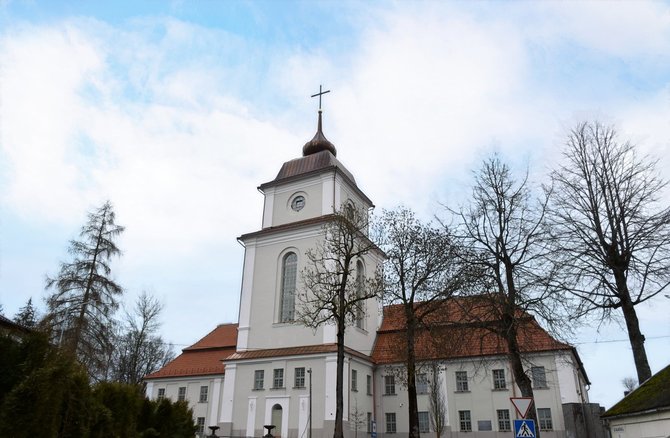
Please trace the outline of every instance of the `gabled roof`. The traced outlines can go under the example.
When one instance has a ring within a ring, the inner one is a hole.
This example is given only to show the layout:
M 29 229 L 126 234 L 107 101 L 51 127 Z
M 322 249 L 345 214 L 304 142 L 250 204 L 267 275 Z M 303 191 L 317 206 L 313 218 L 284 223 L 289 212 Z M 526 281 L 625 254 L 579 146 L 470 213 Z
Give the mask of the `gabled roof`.
M 491 318 L 485 314 L 473 315 L 472 313 L 482 312 L 482 307 L 468 306 L 463 299 L 452 299 L 433 304 L 438 307 L 425 318 L 430 323 L 431 329 L 421 328 L 416 335 L 415 349 L 418 360 L 450 359 L 507 354 L 508 350 L 505 340 L 496 334 L 482 327 L 481 322 Z M 403 306 L 399 304 L 384 307 L 383 322 L 378 332 L 372 356 L 378 364 L 398 363 L 404 361 L 404 349 L 398 347 L 406 342 L 406 319 Z M 568 344 L 555 340 L 541 327 L 533 317 L 520 311 L 518 338 L 520 348 L 523 353 L 532 353 L 561 350 L 571 351 L 576 355 L 573 347 Z
M 0 315 L 0 328 L 6 331 L 14 332 L 29 333 L 33 330 L 21 324 L 15 322 L 9 319 L 2 315 Z
M 220 362 L 235 352 L 237 340 L 237 332 L 238 324 L 222 324 L 194 344 L 182 350 L 182 354 L 158 371 L 146 376 L 145 380 L 170 377 L 180 377 L 225 374 L 225 366 Z
M 668 365 L 637 388 L 626 396 L 603 414 L 602 417 L 612 417 L 633 415 L 645 412 L 660 410 L 670 410 L 670 365 Z

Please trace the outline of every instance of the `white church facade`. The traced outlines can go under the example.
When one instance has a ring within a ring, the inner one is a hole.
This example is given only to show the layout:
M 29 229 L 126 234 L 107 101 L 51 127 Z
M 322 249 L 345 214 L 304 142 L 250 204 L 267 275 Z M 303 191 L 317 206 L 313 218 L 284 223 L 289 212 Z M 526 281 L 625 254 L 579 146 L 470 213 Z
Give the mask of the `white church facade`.
M 189 401 L 201 435 L 209 434 L 207 426 L 219 426 L 218 436 L 257 437 L 265 435 L 264 425 L 274 425 L 273 435 L 285 438 L 325 438 L 333 435 L 336 400 L 336 333 L 334 325 L 325 325 L 315 330 L 295 323 L 298 290 L 301 286 L 300 273 L 306 265 L 306 253 L 323 238 L 323 226 L 341 206 L 351 204 L 361 211 L 369 211 L 374 205 L 357 185 L 353 175 L 336 159 L 336 148 L 323 136 L 320 110 L 317 133 L 303 148 L 303 157 L 284 163 L 275 179 L 258 187 L 264 196 L 262 229 L 239 237 L 245 249 L 238 324 L 221 324 L 161 370 L 146 377 L 146 393 L 151 398 L 167 397 Z M 376 299 L 368 299 L 361 319 L 345 330 L 344 405 L 345 434 L 352 438 L 372 433 L 389 438 L 408 436 L 407 397 L 397 370 L 401 365 L 403 323 L 396 306 L 382 306 Z M 504 349 L 498 342 L 460 347 L 447 355 L 431 349 L 417 350 L 423 363 L 438 363 L 437 371 L 445 407 L 445 437 L 508 437 L 517 414 L 508 399 L 521 394 L 512 380 Z M 530 316 L 524 329 L 528 339 L 520 342 L 536 389 L 536 406 L 543 437 L 567 437 L 563 405 L 588 403 L 587 386 L 589 382 L 575 348 L 552 339 Z M 422 370 L 418 387 L 420 432 L 433 435 L 427 381 L 435 377 Z M 374 272 L 383 260 L 383 253 L 372 252 L 356 262 L 359 275 Z

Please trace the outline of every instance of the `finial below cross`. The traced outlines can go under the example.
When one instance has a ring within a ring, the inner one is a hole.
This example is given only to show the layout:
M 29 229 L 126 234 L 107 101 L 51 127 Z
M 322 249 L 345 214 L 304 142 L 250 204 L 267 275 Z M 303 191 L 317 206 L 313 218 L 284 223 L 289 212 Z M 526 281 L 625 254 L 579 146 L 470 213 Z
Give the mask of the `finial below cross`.
M 322 105 L 321 106 L 322 100 L 322 95 L 323 95 L 330 92 L 330 90 L 324 91 L 322 91 L 322 85 L 320 85 L 320 89 L 319 93 L 318 93 L 311 95 L 312 98 L 318 96 L 319 96 L 319 111 L 321 111 Z

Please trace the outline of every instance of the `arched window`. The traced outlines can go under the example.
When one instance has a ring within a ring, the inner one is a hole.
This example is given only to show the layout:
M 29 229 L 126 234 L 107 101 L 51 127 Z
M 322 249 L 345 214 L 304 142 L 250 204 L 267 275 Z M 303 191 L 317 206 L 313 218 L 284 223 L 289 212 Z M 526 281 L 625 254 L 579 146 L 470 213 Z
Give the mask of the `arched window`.
M 279 317 L 280 322 L 290 322 L 294 320 L 295 312 L 295 297 L 296 289 L 297 267 L 297 255 L 291 251 L 283 257 L 282 266 L 281 300 L 280 319 Z
M 363 263 L 359 260 L 356 265 L 356 291 L 358 299 L 364 295 L 364 268 Z M 364 318 L 365 314 L 364 309 L 365 301 L 358 301 L 356 309 L 356 327 L 363 329 L 364 327 Z

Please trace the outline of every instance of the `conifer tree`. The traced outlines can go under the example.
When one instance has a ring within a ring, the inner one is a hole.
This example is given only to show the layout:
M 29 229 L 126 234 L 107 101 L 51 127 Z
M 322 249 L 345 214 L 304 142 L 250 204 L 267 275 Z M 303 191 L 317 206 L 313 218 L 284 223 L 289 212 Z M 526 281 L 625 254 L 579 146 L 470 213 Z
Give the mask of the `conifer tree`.
M 37 313 L 35 308 L 32 303 L 32 296 L 27 302 L 25 306 L 19 309 L 19 312 L 15 316 L 13 321 L 17 323 L 29 328 L 35 327 L 37 323 Z
M 86 367 L 93 378 L 103 378 L 111 349 L 111 340 L 114 332 L 114 323 L 113 316 L 118 307 L 118 298 L 124 290 L 112 277 L 110 263 L 112 257 L 120 255 L 120 251 L 114 241 L 125 228 L 115 224 L 115 215 L 111 204 L 108 200 L 99 208 L 89 214 L 87 223 L 82 227 L 79 238 L 70 242 L 69 252 L 72 257 L 71 261 L 61 263 L 59 274 L 54 277 L 47 277 L 46 287 L 55 291 L 47 298 L 48 313 L 47 318 L 52 328 L 52 335 L 55 341 L 79 359 Z

